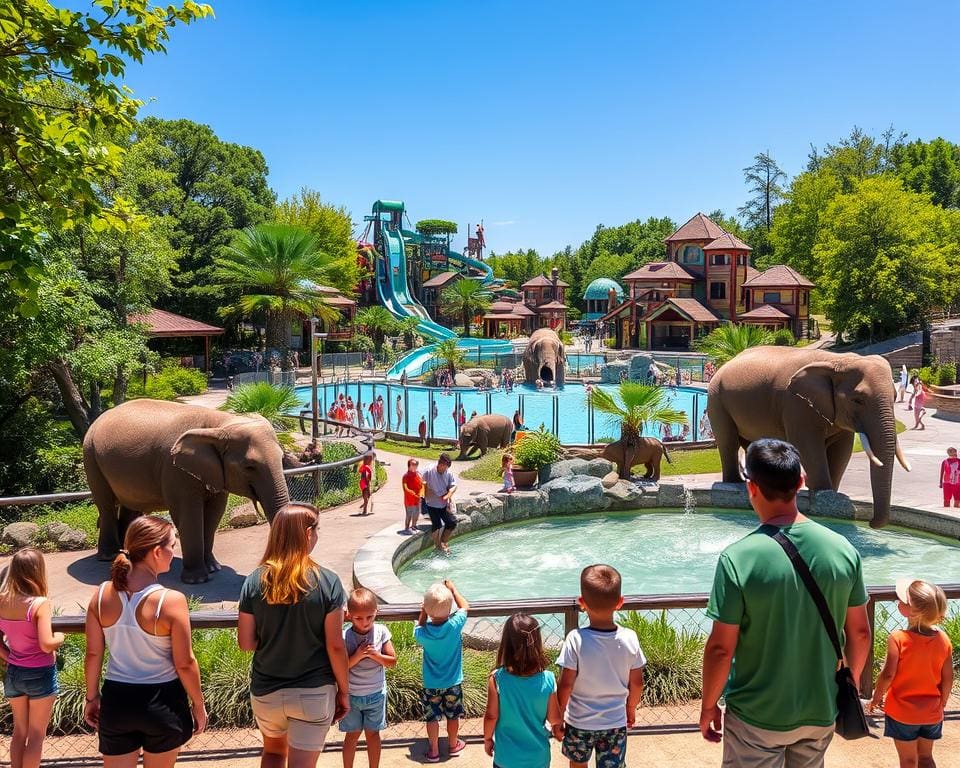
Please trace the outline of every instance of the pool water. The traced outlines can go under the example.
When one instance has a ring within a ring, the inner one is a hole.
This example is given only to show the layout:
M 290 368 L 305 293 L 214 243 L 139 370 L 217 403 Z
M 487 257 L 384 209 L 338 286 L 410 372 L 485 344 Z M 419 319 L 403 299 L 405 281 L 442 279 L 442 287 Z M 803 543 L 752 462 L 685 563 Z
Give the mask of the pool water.
M 468 419 L 474 410 L 479 414 L 498 413 L 512 418 L 516 410 L 520 409 L 525 427 L 535 429 L 541 424 L 558 435 L 563 443 L 574 444 L 618 439 L 619 427 L 607 416 L 587 408 L 587 396 L 582 384 L 572 382 L 557 390 L 538 390 L 531 386 L 519 385 L 509 394 L 501 391 L 481 392 L 471 389 L 454 389 L 447 395 L 439 388 L 378 382 L 349 382 L 338 384 L 327 384 L 318 388 L 319 406 L 324 414 L 341 391 L 363 404 L 366 423 L 370 427 L 367 406 L 378 396 L 382 396 L 390 429 L 415 437 L 421 416 L 427 416 L 429 436 L 457 439 L 458 433 L 452 412 L 462 404 Z M 688 413 L 692 439 L 696 439 L 699 422 L 706 409 L 707 395 L 703 390 L 680 386 L 669 391 L 668 398 L 672 406 Z M 297 387 L 296 391 L 304 407 L 309 407 L 311 391 L 308 387 Z M 645 434 L 659 437 L 659 424 L 647 425 Z M 398 426 L 396 411 L 396 399 L 399 394 L 402 402 L 402 417 Z M 604 390 L 615 391 L 615 385 L 603 385 Z
M 398 575 L 402 582 L 419 593 L 435 582 L 449 577 L 469 599 L 512 599 L 577 595 L 581 569 L 597 561 L 611 564 L 622 573 L 624 594 L 709 593 L 718 557 L 723 549 L 758 526 L 753 513 L 718 511 L 676 512 L 586 514 L 573 517 L 557 517 L 491 528 L 452 541 L 450 556 L 436 555 L 431 548 L 404 565 Z M 876 530 L 865 524 L 827 519 L 817 521 L 846 537 L 861 554 L 867 586 L 892 585 L 898 577 L 910 576 L 941 583 L 960 583 L 960 545 L 939 538 L 895 528 Z

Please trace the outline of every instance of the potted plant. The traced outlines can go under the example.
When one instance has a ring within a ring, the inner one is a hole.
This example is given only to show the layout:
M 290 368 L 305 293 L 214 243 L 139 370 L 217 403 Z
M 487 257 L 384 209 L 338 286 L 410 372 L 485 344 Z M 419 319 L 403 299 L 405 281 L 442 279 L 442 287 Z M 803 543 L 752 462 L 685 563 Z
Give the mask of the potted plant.
M 527 432 L 518 440 L 514 448 L 514 480 L 517 488 L 532 488 L 538 480 L 540 469 L 558 460 L 562 455 L 562 448 L 558 436 L 546 431 L 542 426 L 537 431 Z

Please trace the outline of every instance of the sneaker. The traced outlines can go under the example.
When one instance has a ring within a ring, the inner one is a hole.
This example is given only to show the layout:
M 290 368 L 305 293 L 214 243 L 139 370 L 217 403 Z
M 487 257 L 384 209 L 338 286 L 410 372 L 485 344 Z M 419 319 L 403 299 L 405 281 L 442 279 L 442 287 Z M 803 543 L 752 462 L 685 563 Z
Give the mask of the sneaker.
M 459 739 L 455 742 L 457 743 L 450 747 L 449 752 L 449 757 L 455 757 L 465 750 L 467 746 L 463 740 Z
M 440 757 L 439 752 L 430 754 L 429 752 L 425 754 L 424 759 L 426 763 L 437 763 L 440 761 Z

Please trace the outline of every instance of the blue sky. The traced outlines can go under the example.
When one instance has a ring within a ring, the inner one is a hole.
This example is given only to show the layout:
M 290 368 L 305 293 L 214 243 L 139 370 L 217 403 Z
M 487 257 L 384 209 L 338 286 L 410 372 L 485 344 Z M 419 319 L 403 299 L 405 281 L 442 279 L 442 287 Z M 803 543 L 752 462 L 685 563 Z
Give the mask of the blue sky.
M 127 83 L 139 98 L 152 100 L 142 113 L 209 124 L 222 138 L 261 149 L 270 165 L 270 183 L 282 198 L 307 185 L 349 210 L 358 222 L 377 198 L 405 200 L 411 219 L 446 218 L 459 222 L 462 242 L 467 223 L 485 219 L 488 246 L 497 252 L 531 246 L 546 254 L 588 238 L 597 224 L 615 225 L 640 217 L 668 215 L 681 223 L 698 210 L 734 212 L 747 196 L 741 172 L 757 152 L 768 150 L 791 176 L 802 169 L 810 145 L 836 141 L 857 125 L 876 135 L 892 123 L 912 137 L 960 139 L 960 57 L 956 56 L 960 4 L 928 2 L 916 7 L 900 2 L 549 2 L 364 2 L 213 0 L 216 17 L 173 31 L 168 53 L 128 69 Z

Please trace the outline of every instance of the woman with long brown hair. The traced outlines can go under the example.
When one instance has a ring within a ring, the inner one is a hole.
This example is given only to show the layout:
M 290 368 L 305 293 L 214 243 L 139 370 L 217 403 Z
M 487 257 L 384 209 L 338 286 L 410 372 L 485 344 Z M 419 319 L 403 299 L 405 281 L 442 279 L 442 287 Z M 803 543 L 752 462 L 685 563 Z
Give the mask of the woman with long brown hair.
M 85 721 L 98 729 L 100 750 L 107 768 L 135 768 L 141 748 L 145 768 L 166 768 L 175 764 L 180 747 L 205 728 L 207 717 L 200 685 L 199 667 L 192 651 L 189 610 L 183 593 L 160 586 L 157 576 L 170 570 L 176 543 L 176 532 L 170 521 L 145 515 L 134 520 L 126 531 L 124 546 L 111 565 L 110 580 L 100 585 L 89 602 L 86 621 L 87 652 L 84 665 L 86 682 Z M 99 684 L 105 648 L 110 652 L 103 687 Z
M 259 567 L 245 579 L 239 602 L 238 647 L 254 652 L 251 683 L 251 707 L 264 741 L 261 767 L 314 768 L 332 723 L 341 719 L 349 708 L 348 660 L 342 635 L 346 594 L 337 575 L 316 563 L 310 555 L 317 542 L 318 510 L 311 505 L 297 503 L 278 511 L 271 525 L 266 549 Z

